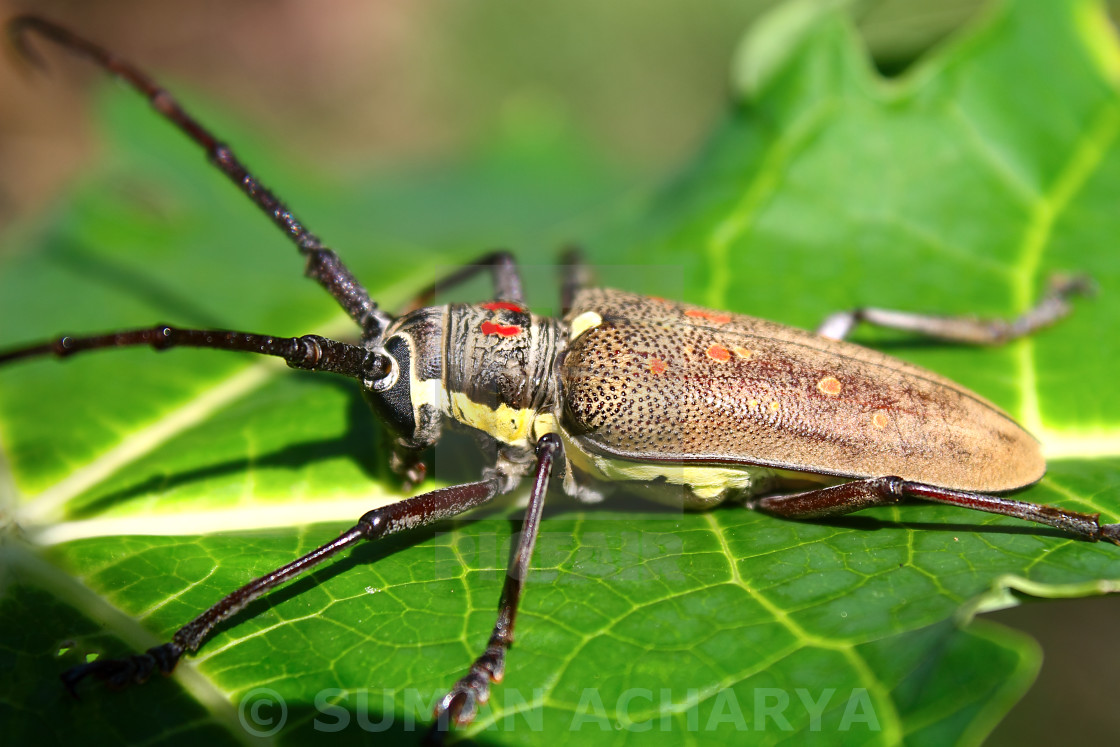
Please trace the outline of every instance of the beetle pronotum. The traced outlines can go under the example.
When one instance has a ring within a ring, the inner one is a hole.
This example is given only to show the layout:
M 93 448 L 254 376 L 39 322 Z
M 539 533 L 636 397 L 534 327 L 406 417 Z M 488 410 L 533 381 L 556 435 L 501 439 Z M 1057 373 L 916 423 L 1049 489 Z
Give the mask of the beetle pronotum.
M 333 297 L 362 332 L 357 346 L 311 334 L 296 338 L 164 326 L 58 339 L 0 352 L 0 364 L 121 346 L 196 347 L 278 356 L 294 368 L 340 374 L 357 381 L 374 413 L 394 436 L 391 465 L 409 486 L 424 478 L 423 452 L 438 441 L 443 424 L 466 427 L 495 448 L 496 460 L 476 482 L 430 491 L 369 512 L 338 538 L 233 592 L 177 631 L 171 641 L 140 654 L 86 663 L 62 674 L 71 691 L 88 675 L 116 685 L 145 681 L 153 671 L 170 672 L 185 652 L 197 650 L 214 628 L 260 596 L 362 540 L 376 539 L 470 510 L 530 479 L 528 510 L 498 606 L 498 618 L 485 650 L 437 705 L 437 722 L 468 723 L 489 695 L 490 683 L 500 680 L 551 474 L 561 474 L 566 492 L 593 501 L 612 483 L 642 483 L 651 491 L 673 489 L 690 508 L 705 509 L 733 498 L 761 511 L 789 519 L 827 517 L 910 499 L 960 506 L 1050 525 L 1081 539 L 1120 542 L 1120 524 L 1101 525 L 1096 516 L 1015 500 L 999 495 L 1035 483 L 1046 470 L 1038 443 L 998 408 L 945 378 L 843 340 L 861 322 L 967 343 L 996 344 L 1030 333 L 1069 312 L 1068 298 L 1087 289 L 1083 279 L 1057 281 L 1036 307 L 1015 321 L 982 321 L 870 309 L 835 314 L 813 334 L 766 321 L 613 290 L 583 288 L 578 268 L 570 271 L 562 290 L 563 320 L 529 314 L 515 262 L 509 253 L 495 252 L 445 279 L 445 287 L 489 271 L 495 284 L 493 301 L 426 307 L 431 298 L 421 293 L 413 311 L 396 317 L 379 308 L 339 257 L 324 245 L 210 133 L 144 73 L 94 44 L 38 16 L 20 16 L 8 24 L 12 38 L 24 53 L 31 32 L 87 57 L 141 93 L 287 234 L 307 261 L 306 273 Z

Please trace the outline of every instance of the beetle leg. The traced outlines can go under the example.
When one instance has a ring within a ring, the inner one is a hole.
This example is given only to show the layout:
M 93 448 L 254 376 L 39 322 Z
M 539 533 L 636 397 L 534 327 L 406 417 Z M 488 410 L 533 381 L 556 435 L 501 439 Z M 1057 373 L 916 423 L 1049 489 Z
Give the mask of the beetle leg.
M 525 301 L 522 280 L 514 256 L 509 251 L 499 250 L 485 255 L 453 272 L 419 293 L 402 307 L 401 314 L 432 304 L 437 292 L 443 292 L 468 281 L 484 271 L 490 271 L 493 279 L 495 300 L 511 302 L 524 305 Z
M 477 706 L 488 701 L 490 681 L 498 682 L 503 678 L 506 653 L 513 641 L 513 630 L 518 607 L 538 533 L 542 510 L 551 472 L 556 456 L 562 448 L 558 435 L 550 433 L 541 437 L 536 447 L 537 459 L 534 478 L 522 530 L 513 560 L 504 583 L 499 603 L 497 620 L 485 652 L 473 663 L 468 672 L 438 703 L 435 710 L 436 721 L 429 734 L 432 738 L 441 731 L 446 731 L 451 720 L 460 725 L 469 723 L 477 713 Z
M 74 53 L 87 58 L 134 89 L 148 100 L 156 111 L 202 148 L 213 163 L 294 242 L 307 261 L 305 274 L 326 289 L 361 328 L 365 339 L 377 339 L 390 321 L 389 315 L 380 310 L 335 252 L 323 246 L 319 238 L 307 229 L 278 198 L 252 175 L 227 146 L 187 113 L 169 93 L 136 67 L 105 49 L 45 19 L 32 15 L 21 15 L 11 20 L 6 27 L 15 49 L 27 60 L 41 65 L 40 58 L 27 46 L 25 33 L 32 31 Z
M 894 505 L 907 498 L 963 507 L 1016 518 L 1054 527 L 1074 536 L 1090 541 L 1107 540 L 1120 545 L 1120 524 L 1100 524 L 1098 514 L 1087 514 L 1045 505 L 1015 500 L 1001 496 L 949 489 L 889 476 L 856 481 L 800 493 L 765 497 L 747 502 L 748 506 L 783 518 L 806 519 L 836 516 L 875 506 Z
M 76 696 L 76 686 L 84 677 L 91 676 L 117 687 L 144 682 L 156 669 L 165 674 L 170 674 L 185 651 L 196 651 L 215 626 L 234 615 L 254 600 L 361 540 L 372 540 L 456 515 L 487 502 L 497 494 L 498 484 L 496 480 L 487 480 L 436 490 L 370 511 L 360 518 L 356 525 L 342 533 L 339 537 L 296 560 L 253 581 L 230 594 L 177 631 L 170 642 L 151 648 L 147 652 L 118 659 L 101 659 L 69 669 L 60 676 L 69 691 Z
M 559 259 L 559 265 L 562 269 L 561 292 L 561 314 L 565 315 L 569 312 L 573 305 L 575 295 L 581 290 L 591 285 L 592 281 L 592 273 L 586 262 L 582 252 L 577 246 L 569 246 L 562 253 Z
M 965 316 L 938 316 L 875 308 L 861 308 L 829 315 L 816 331 L 821 336 L 837 340 L 846 339 L 860 322 L 880 327 L 921 334 L 932 338 L 961 343 L 983 345 L 999 345 L 1028 334 L 1054 323 L 1069 313 L 1071 308 L 1069 301 L 1073 296 L 1089 294 L 1093 288 L 1092 280 L 1085 276 L 1056 276 L 1050 279 L 1048 291 L 1036 306 L 1014 319 L 981 319 Z

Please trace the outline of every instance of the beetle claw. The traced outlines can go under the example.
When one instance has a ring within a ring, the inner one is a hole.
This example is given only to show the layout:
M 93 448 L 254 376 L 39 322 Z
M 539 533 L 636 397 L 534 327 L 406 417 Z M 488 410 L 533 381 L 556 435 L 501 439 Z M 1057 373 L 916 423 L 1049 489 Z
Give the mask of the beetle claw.
M 437 725 L 442 721 L 446 723 L 452 720 L 458 726 L 463 726 L 473 721 L 478 711 L 478 706 L 487 702 L 489 698 L 489 685 L 491 677 L 488 672 L 473 668 L 470 672 L 456 683 L 454 687 L 442 698 L 435 710 Z
M 1086 274 L 1054 274 L 1048 280 L 1050 294 L 1066 299 L 1076 296 L 1094 296 L 1098 288 L 1097 284 L 1092 277 Z
M 77 687 L 79 682 L 90 675 L 114 689 L 120 689 L 132 684 L 141 684 L 147 681 L 153 672 L 157 670 L 164 674 L 169 674 L 174 668 L 183 652 L 181 647 L 173 643 L 154 647 L 143 653 L 115 659 L 99 659 L 67 670 L 60 675 L 62 682 L 73 697 L 78 698 Z
M 1120 524 L 1106 524 L 1104 525 L 1100 525 L 1099 539 L 1113 542 L 1115 544 L 1120 545 Z
M 477 716 L 479 706 L 484 704 L 490 699 L 490 682 L 499 682 L 504 674 L 504 660 L 505 648 L 501 645 L 492 644 L 474 663 L 466 675 L 459 680 L 439 702 L 434 710 L 435 720 L 425 740 L 428 744 L 439 744 L 453 721 L 456 726 L 466 726 Z

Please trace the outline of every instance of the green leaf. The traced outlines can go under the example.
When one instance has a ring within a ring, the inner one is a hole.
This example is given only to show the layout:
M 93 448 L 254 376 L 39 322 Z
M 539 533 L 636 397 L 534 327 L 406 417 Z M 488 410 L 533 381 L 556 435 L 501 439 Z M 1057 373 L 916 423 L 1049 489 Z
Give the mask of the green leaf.
M 1051 472 L 1022 497 L 1120 519 L 1120 398 L 1113 396 L 1118 347 L 1100 339 L 1120 313 L 1115 196 L 1120 186 L 1120 58 L 1098 3 L 1025 1 L 997 6 L 981 24 L 892 81 L 877 77 L 842 12 L 794 2 L 752 32 L 737 62 L 738 104 L 689 173 L 655 197 L 578 231 L 558 221 L 611 195 L 616 186 L 587 149 L 519 137 L 447 172 L 379 176 L 368 183 L 330 184 L 310 170 L 267 158 L 268 147 L 225 123 L 219 128 L 341 253 L 388 308 L 443 271 L 498 243 L 526 246 L 526 264 L 545 264 L 561 238 L 580 238 L 610 283 L 811 327 L 830 311 L 862 305 L 1008 316 L 1030 307 L 1051 271 L 1089 271 L 1101 289 L 1061 325 L 1004 348 L 971 350 L 861 330 L 861 338 L 953 378 L 1003 406 L 1042 438 Z M 481 651 L 490 629 L 519 512 L 512 500 L 452 523 L 367 546 L 260 601 L 226 624 L 168 680 L 114 694 L 92 686 L 72 701 L 53 676 L 92 653 L 114 656 L 155 645 L 227 592 L 330 539 L 367 509 L 400 496 L 386 469 L 381 433 L 352 387 L 263 362 L 201 351 L 132 350 L 0 368 L 4 577 L 0 653 L 12 685 L 0 701 L 12 740 L 247 742 L 246 724 L 265 730 L 286 711 L 275 739 L 295 743 L 330 734 L 357 742 L 379 730 L 406 737 L 427 723 L 431 705 Z M 617 742 L 716 743 L 746 728 L 755 742 L 977 743 L 1034 679 L 1039 653 L 1028 639 L 990 624 L 964 624 L 975 611 L 1015 602 L 1011 590 L 1053 597 L 1111 591 L 1120 583 L 1119 551 L 1001 518 L 936 506 L 903 506 L 827 523 L 787 523 L 733 506 L 685 515 L 649 508 L 638 494 L 591 509 L 556 496 L 547 513 L 504 682 L 468 732 L 487 742 L 552 742 L 556 736 Z M 9 234 L 0 267 L 0 344 L 163 321 L 281 334 L 346 333 L 330 300 L 299 276 L 295 252 L 143 104 L 116 94 L 106 99 L 110 154 L 45 221 Z M 433 457 L 441 480 L 472 475 L 470 443 L 455 442 Z M 554 297 L 537 278 L 532 298 L 543 312 Z

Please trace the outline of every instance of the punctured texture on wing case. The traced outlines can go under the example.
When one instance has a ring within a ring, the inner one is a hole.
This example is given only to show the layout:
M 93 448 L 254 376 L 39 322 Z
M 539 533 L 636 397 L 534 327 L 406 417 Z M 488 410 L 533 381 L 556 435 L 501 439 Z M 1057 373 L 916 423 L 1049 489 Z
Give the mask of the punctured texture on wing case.
M 561 364 L 563 427 L 587 449 L 626 460 L 756 465 L 858 478 L 891 475 L 948 488 L 989 492 L 1011 490 L 1037 481 L 1046 469 L 1038 443 L 1006 414 L 979 396 L 941 376 L 873 350 L 768 321 L 606 289 L 592 289 L 578 293 L 567 321 L 594 311 L 603 321 L 572 340 Z

